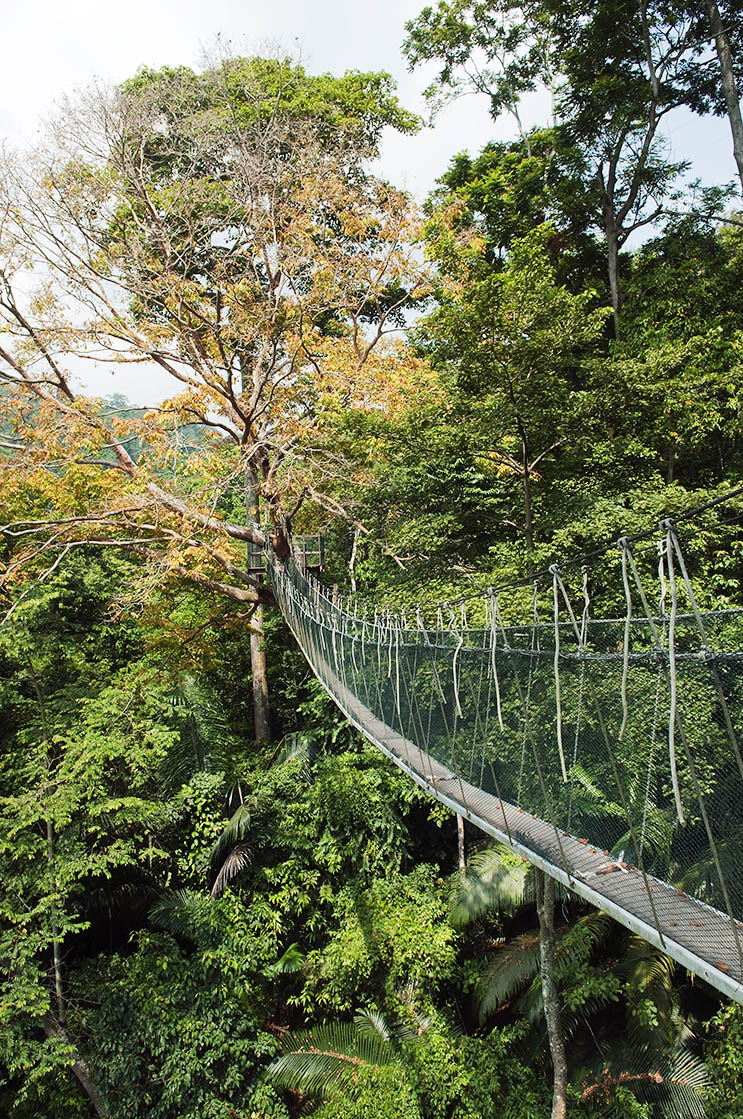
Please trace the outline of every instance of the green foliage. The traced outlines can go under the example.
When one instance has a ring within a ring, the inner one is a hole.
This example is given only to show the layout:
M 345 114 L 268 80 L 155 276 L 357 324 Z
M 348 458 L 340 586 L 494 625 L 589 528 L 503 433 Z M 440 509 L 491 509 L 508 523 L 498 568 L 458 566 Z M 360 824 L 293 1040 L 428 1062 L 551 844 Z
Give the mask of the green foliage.
M 248 127 L 277 113 L 311 123 L 318 136 L 328 143 L 354 142 L 364 146 L 371 155 L 377 152 L 382 128 L 389 126 L 404 133 L 414 133 L 420 126 L 419 118 L 401 107 L 394 93 L 394 82 L 389 74 L 350 72 L 339 78 L 328 74 L 309 76 L 303 66 L 293 64 L 289 58 L 231 58 L 212 70 L 198 74 L 186 67 L 142 68 L 134 78 L 123 83 L 123 90 L 155 108 L 173 124 L 174 119 L 189 110 L 196 114 L 209 111 L 214 99 L 214 88 L 218 87 L 228 98 L 220 110 L 228 127 L 228 114 L 233 113 L 241 126 Z M 152 136 L 153 154 L 158 141 Z M 164 162 L 161 168 L 163 174 L 168 168 Z
M 729 1004 L 720 1009 L 710 1023 L 710 1043 L 707 1050 L 707 1065 L 711 1082 L 705 1094 L 708 1119 L 736 1119 L 743 1111 L 743 1008 L 736 1004 Z
M 455 939 L 452 929 L 444 920 L 443 893 L 432 868 L 422 865 L 407 875 L 389 873 L 383 878 L 376 878 L 365 891 L 350 885 L 342 889 L 335 901 L 333 927 L 326 946 L 310 954 L 307 961 L 308 975 L 302 998 L 337 1012 L 348 1011 L 370 989 L 380 1000 L 391 987 L 413 983 L 423 998 L 428 999 L 453 974 L 455 958 Z
M 421 1110 L 426 1119 L 477 1119 L 496 1115 L 501 1119 L 536 1119 L 548 1111 L 548 1097 L 546 1088 L 533 1071 L 520 1061 L 514 1049 L 520 1030 L 502 1029 L 493 1031 L 483 1038 L 467 1037 L 455 1041 L 438 1034 L 411 1050 L 410 1079 L 422 1104 Z
M 310 1106 L 321 1119 L 542 1119 L 549 1108 L 532 876 L 527 864 L 497 848 L 474 853 L 464 876 L 447 881 L 455 855 L 453 819 L 360 739 L 311 675 L 277 616 L 264 620 L 276 743 L 252 742 L 249 637 L 237 611 L 214 618 L 200 593 L 174 582 L 135 617 L 123 615 L 122 592 L 143 576 L 141 564 L 79 547 L 23 598 L 0 630 L 0 1107 L 11 1119 L 64 1119 L 91 1112 L 72 1067 L 83 1061 L 113 1117 L 281 1119 Z M 334 467 L 322 486 L 356 524 L 353 576 L 371 600 L 455 599 L 462 589 L 521 578 L 531 565 L 582 552 L 713 498 L 743 479 L 741 396 L 743 240 L 735 225 L 720 234 L 708 217 L 676 218 L 618 262 L 624 297 L 619 340 L 609 337 L 599 173 L 614 158 L 618 202 L 636 192 L 617 239 L 669 194 L 678 167 L 650 142 L 640 160 L 636 141 L 647 127 L 648 86 L 640 73 L 637 4 L 484 4 L 455 0 L 427 8 L 407 30 L 410 62 L 439 61 L 446 89 L 460 89 L 473 56 L 495 112 L 517 112 L 520 98 L 562 66 L 561 122 L 453 159 L 428 207 L 428 252 L 440 269 L 436 307 L 413 327 L 407 390 L 389 404 L 331 408 L 313 433 L 328 461 L 353 463 L 360 486 Z M 383 127 L 411 133 L 419 122 L 398 105 L 388 74 L 311 75 L 287 60 L 234 59 L 198 75 L 186 67 L 141 71 L 123 90 L 139 121 L 148 185 L 185 245 L 187 227 L 211 231 L 188 264 L 201 300 L 213 299 L 203 278 L 216 263 L 247 324 L 268 275 L 257 260 L 253 295 L 233 279 L 234 256 L 219 239 L 235 215 L 228 176 L 205 142 L 282 117 L 274 168 L 300 158 L 295 134 L 348 161 L 348 184 L 361 180 L 361 160 L 377 153 Z M 597 914 L 582 912 L 565 892 L 556 971 L 573 1075 L 574 1112 L 626 1119 L 697 1119 L 737 1119 L 743 1109 L 743 1021 L 737 1007 L 721 1009 L 710 1023 L 706 1073 L 694 1051 L 693 1025 L 711 1010 L 671 961 Z M 742 559 L 737 503 L 723 532 L 715 512 L 702 519 L 688 560 L 712 604 L 739 602 Z M 661 90 L 660 106 L 720 107 L 700 37 L 679 40 L 688 69 Z M 576 761 L 573 812 L 601 820 L 618 840 L 625 814 Z M 654 871 L 682 861 L 670 818 L 652 807 L 642 823 Z M 114 213 L 107 233 L 119 249 L 151 250 L 133 200 Z M 349 582 L 350 536 L 340 518 L 327 525 L 330 581 Z M 655 34 L 674 18 L 681 37 L 700 27 L 688 5 L 648 6 Z M 152 298 L 135 307 L 139 322 L 154 333 L 167 309 L 155 281 Z M 13 516 L 47 515 L 43 489 L 13 496 Z M 80 468 L 69 475 L 69 507 L 86 510 L 91 492 Z M 184 450 L 173 467 L 196 492 L 205 480 Z M 403 292 L 391 285 L 362 314 L 363 328 Z M 219 498 L 231 517 L 242 516 L 243 490 L 232 481 Z M 713 871 L 696 864 L 683 884 L 704 896 Z M 315 341 L 337 340 L 343 330 L 327 307 Z M 738 838 L 733 824 L 718 844 L 722 863 L 734 857 Z M 633 712 L 650 732 L 650 700 L 633 696 Z M 618 762 L 632 773 L 636 747 L 624 741 Z M 81 197 L 102 187 L 94 173 L 79 180 Z M 632 782 L 631 809 L 643 805 L 642 782 Z M 314 225 L 302 247 L 323 248 Z M 246 346 L 238 325 L 235 353 L 242 364 Z M 621 592 L 598 588 L 620 610 Z M 318 528 L 324 514 L 299 512 Z M 719 212 L 726 194 L 706 197 Z
M 356 1024 L 335 1023 L 325 1026 L 321 1024 L 299 1034 L 290 1035 L 282 1043 L 283 1052 L 271 1065 L 267 1075 L 272 1084 L 312 1095 L 331 1095 L 345 1086 L 353 1094 L 356 1089 L 355 1078 L 359 1071 L 385 1065 L 396 1058 L 395 1050 L 386 1039 L 375 1033 L 360 1030 Z
M 273 1062 L 267 1074 L 270 1082 L 314 1095 L 321 1095 L 328 1101 L 315 1114 L 332 1119 L 353 1109 L 353 1114 L 382 1119 L 476 1119 L 496 1113 L 504 1119 L 535 1119 L 545 1101 L 544 1088 L 513 1052 L 519 1030 L 495 1030 L 485 1038 L 455 1038 L 434 1028 L 411 1036 L 384 1028 L 381 1033 L 363 1029 L 363 1020 L 358 1017 L 354 1025 L 338 1023 L 317 1027 L 286 1039 L 283 1055 Z
M 237 1115 L 246 1118 L 256 1111 L 272 1119 L 285 1119 L 287 1113 L 277 1096 L 258 1086 L 261 1063 L 275 1054 L 275 1039 L 261 1028 L 259 1015 L 240 996 L 241 988 L 249 982 L 251 961 L 249 944 L 240 951 L 236 928 L 230 940 L 235 959 L 230 960 L 223 947 L 215 951 L 206 923 L 197 928 L 195 950 L 184 951 L 171 936 L 145 932 L 138 935 L 130 956 L 105 957 L 81 971 L 74 986 L 84 999 L 74 1017 L 102 1086 L 117 1115 L 183 1119 Z M 85 995 L 95 989 L 97 1001 L 91 1006 Z
M 487 914 L 511 914 L 534 900 L 533 870 L 526 861 L 513 854 L 508 848 L 498 845 L 475 852 L 468 861 L 466 876 L 458 875 L 452 880 L 449 916 L 455 926 L 465 925 Z
M 44 1041 L 41 1020 L 64 1023 L 66 1010 L 60 962 L 102 912 L 112 917 L 118 903 L 141 899 L 169 862 L 160 839 L 170 820 L 170 808 L 160 798 L 158 774 L 179 735 L 170 723 L 166 688 L 143 663 L 127 659 L 138 647 L 136 629 L 126 625 L 119 634 L 105 615 L 106 594 L 126 570 L 118 562 L 98 564 L 79 553 L 58 575 L 20 605 L 12 621 L 0 630 L 0 696 L 4 717 L 0 810 L 0 862 L 2 869 L 0 955 L 6 977 L 0 992 L 0 1020 L 6 1044 L 2 1056 L 9 1077 L 20 1077 L 18 1108 L 47 1071 L 52 1077 L 74 1057 L 75 1049 L 54 1036 Z
M 356 1081 L 352 1104 L 354 1119 L 422 1119 L 422 1113 L 413 1089 L 397 1064 L 378 1067 L 360 1068 L 355 1075 Z M 337 1094 L 313 1113 L 317 1119 L 346 1119 L 349 1114 L 349 1097 L 343 1094 Z
M 522 142 L 491 142 L 474 158 L 463 152 L 456 156 L 441 179 L 441 187 L 428 202 L 429 211 L 448 210 L 453 212 L 454 228 L 462 235 L 471 230 L 483 239 L 484 263 L 497 270 L 505 266 L 513 243 L 547 222 L 554 229 L 547 243 L 558 279 L 575 292 L 585 288 L 602 289 L 598 244 L 590 232 L 592 199 L 581 176 L 585 174 L 582 156 L 557 129 L 546 129 L 529 134 L 527 151 Z M 443 242 L 437 255 L 443 268 L 448 269 L 455 263 L 454 245 Z

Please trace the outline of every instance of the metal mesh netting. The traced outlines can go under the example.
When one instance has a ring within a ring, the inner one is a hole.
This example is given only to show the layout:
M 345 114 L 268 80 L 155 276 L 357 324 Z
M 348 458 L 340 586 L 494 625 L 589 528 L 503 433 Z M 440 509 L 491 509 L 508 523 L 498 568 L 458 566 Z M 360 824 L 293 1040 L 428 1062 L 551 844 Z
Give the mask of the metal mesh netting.
M 736 731 L 742 700 L 743 610 L 701 613 L 688 584 L 690 610 L 679 612 L 677 587 L 688 577 L 676 539 L 669 532 L 660 611 L 650 611 L 643 587 L 628 549 L 622 560 L 627 611 L 620 620 L 591 619 L 587 589 L 575 610 L 558 570 L 554 567 L 550 615 L 538 611 L 536 586 L 528 623 L 514 624 L 505 598 L 491 593 L 477 604 L 478 624 L 469 626 L 466 609 L 439 608 L 433 626 L 392 614 L 362 615 L 357 604 L 338 601 L 294 565 L 270 561 L 268 577 L 282 611 L 315 673 L 349 718 L 437 796 L 657 944 L 730 995 L 743 1002 L 743 803 L 743 764 Z

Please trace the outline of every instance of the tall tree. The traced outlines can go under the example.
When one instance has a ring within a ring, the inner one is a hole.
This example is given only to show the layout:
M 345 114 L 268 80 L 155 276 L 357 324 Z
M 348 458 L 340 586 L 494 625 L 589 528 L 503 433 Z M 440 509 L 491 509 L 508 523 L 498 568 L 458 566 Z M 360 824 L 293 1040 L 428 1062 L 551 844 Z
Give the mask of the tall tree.
M 416 19 L 406 23 L 407 37 L 402 47 L 411 67 L 436 60 L 443 64 L 437 78 L 424 92 L 435 113 L 448 101 L 464 93 L 475 91 L 486 94 L 490 98 L 491 114 L 496 120 L 503 112 L 513 117 L 527 154 L 531 155 L 531 138 L 522 121 L 520 105 L 522 96 L 546 84 L 555 96 L 557 78 L 554 71 L 554 50 L 550 31 L 541 3 L 506 0 L 484 3 L 480 0 L 440 0 L 435 7 L 427 6 Z
M 20 531 L 43 538 L 28 549 L 17 548 L 10 576 L 17 576 L 26 560 L 48 565 L 61 549 L 87 538 L 140 549 L 158 565 L 251 606 L 270 597 L 266 587 L 248 573 L 237 545 L 249 541 L 263 547 L 265 534 L 230 499 L 234 480 L 247 474 L 269 519 L 274 546 L 285 555 L 292 518 L 303 499 L 325 500 L 305 456 L 324 409 L 339 398 L 352 407 L 382 401 L 389 385 L 404 374 L 404 364 L 387 337 L 400 327 L 401 315 L 427 291 L 426 268 L 412 247 L 416 219 L 403 195 L 365 170 L 386 125 L 410 132 L 418 122 L 398 106 L 387 75 L 311 76 L 282 60 L 228 59 L 198 75 L 187 69 L 142 72 L 119 90 L 92 90 L 65 108 L 51 143 L 36 153 L 27 178 L 7 166 L 1 304 L 7 339 L 0 348 L 0 378 L 12 388 L 10 404 L 15 443 L 3 450 L 9 492 L 42 477 L 49 461 L 47 526 L 26 524 Z M 74 387 L 70 361 L 151 363 L 172 378 L 174 396 L 144 417 L 107 417 Z M 30 304 L 15 291 L 16 271 L 32 266 L 50 282 Z M 76 475 L 93 476 L 87 498 L 71 508 L 66 503 Z
M 569 147 L 581 149 L 585 166 L 585 186 L 593 196 L 593 221 L 605 238 L 608 280 L 618 333 L 623 299 L 619 253 L 633 233 L 659 219 L 685 163 L 666 158 L 659 128 L 668 115 L 683 104 L 704 113 L 715 106 L 715 90 L 698 13 L 681 4 L 641 0 L 586 5 L 582 0 L 489 5 L 474 2 L 441 0 L 435 9 L 428 6 L 409 26 L 405 48 L 412 65 L 436 59 L 443 63 L 438 82 L 453 93 L 465 88 L 488 94 L 494 118 L 518 103 L 525 92 L 547 86 L 552 92 L 553 116 Z M 530 155 L 531 137 L 521 129 L 524 148 Z

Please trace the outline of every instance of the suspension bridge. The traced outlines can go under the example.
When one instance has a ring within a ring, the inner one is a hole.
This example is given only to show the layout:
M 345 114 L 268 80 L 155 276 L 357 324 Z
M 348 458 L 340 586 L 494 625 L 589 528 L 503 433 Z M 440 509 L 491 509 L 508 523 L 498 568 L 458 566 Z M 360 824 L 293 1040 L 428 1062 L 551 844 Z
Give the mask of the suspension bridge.
M 738 728 L 743 718 L 743 609 L 703 610 L 698 605 L 675 523 L 667 520 L 652 548 L 636 549 L 628 539 L 620 540 L 612 561 L 619 604 L 616 618 L 594 617 L 591 596 L 596 571 L 583 566 L 577 579 L 556 566 L 529 583 L 414 612 L 368 611 L 358 600 L 336 596 L 293 561 L 267 557 L 267 577 L 281 611 L 317 678 L 353 725 L 424 789 L 467 820 L 638 934 L 734 1000 L 743 1003 L 743 765 Z M 598 572 L 606 596 L 607 572 Z

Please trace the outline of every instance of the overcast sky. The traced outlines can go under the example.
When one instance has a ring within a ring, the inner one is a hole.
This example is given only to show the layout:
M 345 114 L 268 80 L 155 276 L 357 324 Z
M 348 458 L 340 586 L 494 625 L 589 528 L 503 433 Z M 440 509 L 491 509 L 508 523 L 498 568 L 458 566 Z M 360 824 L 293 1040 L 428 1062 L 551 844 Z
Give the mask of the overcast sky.
M 418 112 L 425 111 L 421 94 L 427 80 L 423 74 L 408 75 L 400 51 L 406 21 L 418 15 L 424 0 L 375 0 L 361 5 L 345 0 L 129 0 L 126 5 L 107 5 L 99 0 L 16 0 L 12 5 L 7 2 L 2 16 L 3 64 L 0 74 L 0 131 L 15 145 L 33 136 L 38 121 L 61 95 L 97 76 L 115 83 L 133 74 L 138 67 L 186 64 L 198 67 L 203 50 L 213 48 L 218 35 L 235 50 L 259 52 L 263 45 L 280 46 L 292 54 L 301 54 L 310 72 L 387 69 L 397 79 L 402 103 Z M 433 134 L 430 130 L 415 138 L 390 136 L 385 148 L 384 173 L 420 196 L 426 193 L 452 153 L 468 146 L 475 150 L 497 131 L 505 137 L 507 128 L 496 130 L 489 118 L 485 99 L 469 97 L 449 110 Z
M 213 48 L 217 37 L 234 50 L 259 52 L 265 44 L 279 45 L 289 53 L 301 55 L 309 72 L 386 69 L 397 79 L 402 104 L 423 115 L 422 91 L 432 76 L 431 72 L 408 74 L 400 50 L 406 21 L 415 17 L 428 0 L 368 0 L 364 4 L 346 0 L 131 0 L 125 6 L 90 0 L 4 0 L 2 16 L 3 62 L 0 72 L 0 134 L 14 147 L 22 147 L 34 138 L 40 118 L 52 111 L 55 100 L 97 77 L 115 83 L 133 74 L 139 66 L 188 65 L 198 67 L 203 50 Z M 492 122 L 485 97 L 469 96 L 446 109 L 434 127 L 414 137 L 390 135 L 385 139 L 380 169 L 385 176 L 423 199 L 454 154 L 466 148 L 475 153 L 489 139 L 511 136 L 509 122 Z M 673 157 L 693 159 L 694 173 L 708 182 L 721 182 L 735 177 L 727 122 L 676 114 L 669 133 Z M 543 109 L 538 102 L 526 110 L 526 123 L 536 123 Z

